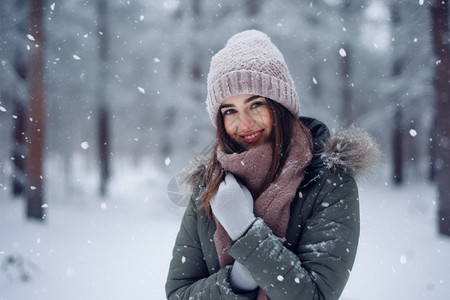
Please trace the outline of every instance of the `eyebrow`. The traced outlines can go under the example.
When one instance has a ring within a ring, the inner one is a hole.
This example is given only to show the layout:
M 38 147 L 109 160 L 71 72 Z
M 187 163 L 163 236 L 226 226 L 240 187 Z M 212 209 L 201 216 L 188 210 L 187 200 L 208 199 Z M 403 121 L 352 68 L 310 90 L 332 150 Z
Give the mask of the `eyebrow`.
M 261 98 L 265 98 L 263 97 L 258 95 L 254 95 L 244 100 L 244 103 L 247 103 L 255 99 Z M 231 104 L 222 104 L 219 108 L 220 111 L 223 108 L 233 107 L 235 105 Z

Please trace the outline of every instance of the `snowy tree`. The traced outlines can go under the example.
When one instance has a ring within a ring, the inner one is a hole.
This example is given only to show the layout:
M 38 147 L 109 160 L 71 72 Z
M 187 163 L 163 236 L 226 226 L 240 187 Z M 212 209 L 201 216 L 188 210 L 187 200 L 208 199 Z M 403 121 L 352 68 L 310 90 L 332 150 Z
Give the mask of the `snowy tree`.
M 100 193 L 103 197 L 107 192 L 107 186 L 110 175 L 111 146 L 110 139 L 110 119 L 109 108 L 107 104 L 107 89 L 109 77 L 108 64 L 109 54 L 109 48 L 108 3 L 106 0 L 97 0 L 97 16 L 99 47 L 98 45 L 99 69 L 96 94 L 98 106 L 97 110 L 98 130 L 98 142 L 100 178 Z
M 432 89 L 432 68 L 430 64 L 431 51 L 429 46 L 430 42 L 428 31 L 429 19 L 427 9 L 419 3 L 412 4 L 403 0 L 389 0 L 384 2 L 390 24 L 389 35 L 389 50 L 386 54 L 386 60 L 389 64 L 386 74 L 379 80 L 380 96 L 385 110 L 384 115 L 373 113 L 383 119 L 381 127 L 386 131 L 382 139 L 390 146 L 389 153 L 391 157 L 390 164 L 392 181 L 396 184 L 404 183 L 419 177 L 426 178 L 429 160 L 428 155 L 428 134 L 432 113 L 431 105 Z
M 26 86 L 27 68 L 28 68 L 26 44 L 28 17 L 28 2 L 24 0 L 13 3 L 7 2 L 2 2 L 2 27 L 5 31 L 2 35 L 5 39 L 2 49 L 2 58 L 3 74 L 7 74 L 6 78 L 2 78 L 4 89 L 2 90 L 3 98 L 8 101 L 9 108 L 12 114 L 10 153 L 4 155 L 11 158 L 11 191 L 14 196 L 24 195 L 26 187 L 26 143 L 25 136 L 27 96 Z
M 30 1 L 30 14 L 29 37 L 32 42 L 30 49 L 29 86 L 29 121 L 27 124 L 26 136 L 28 144 L 27 163 L 27 176 L 28 180 L 27 195 L 27 217 L 43 221 L 44 213 L 44 174 L 43 170 L 44 158 L 46 114 L 45 112 L 44 81 L 44 47 L 43 20 L 44 0 Z
M 396 184 L 403 184 L 403 169 L 404 155 L 403 142 L 405 131 L 403 128 L 403 111 L 404 107 L 400 103 L 396 103 L 392 127 L 392 172 L 393 182 Z M 405 58 L 398 54 L 396 44 L 402 34 L 400 26 L 401 22 L 400 5 L 396 1 L 390 4 L 390 11 L 392 27 L 392 46 L 391 46 L 393 55 L 392 64 L 392 75 L 394 81 L 403 73 L 403 66 Z M 392 100 L 396 102 L 395 95 Z
M 354 54 L 355 44 L 358 44 L 359 29 L 360 20 L 358 17 L 365 6 L 365 1 L 359 1 L 343 0 L 340 7 L 339 12 L 342 17 L 342 25 L 341 42 L 337 50 L 340 57 L 340 69 L 338 72 L 341 79 L 341 97 L 340 122 L 343 127 L 349 127 L 355 120 L 355 100 L 353 91 L 354 87 L 354 76 L 353 71 L 355 62 L 358 58 Z
M 450 73 L 449 18 L 448 11 L 449 7 L 447 1 L 432 1 L 430 8 L 432 20 L 432 26 L 434 50 L 436 59 L 435 76 L 434 75 L 435 84 L 436 102 L 435 129 L 433 137 L 436 154 L 435 160 L 436 176 L 436 180 L 438 189 L 439 205 L 439 229 L 440 233 L 450 236 L 450 133 Z

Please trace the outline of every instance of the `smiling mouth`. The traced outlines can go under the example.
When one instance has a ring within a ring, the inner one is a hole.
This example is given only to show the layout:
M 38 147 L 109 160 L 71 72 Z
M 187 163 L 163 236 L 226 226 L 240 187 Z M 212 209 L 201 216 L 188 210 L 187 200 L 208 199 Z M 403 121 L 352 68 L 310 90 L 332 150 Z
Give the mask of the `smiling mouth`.
M 265 130 L 263 129 L 256 132 L 252 132 L 244 134 L 241 135 L 244 141 L 251 143 L 256 141 L 261 137 L 261 133 Z

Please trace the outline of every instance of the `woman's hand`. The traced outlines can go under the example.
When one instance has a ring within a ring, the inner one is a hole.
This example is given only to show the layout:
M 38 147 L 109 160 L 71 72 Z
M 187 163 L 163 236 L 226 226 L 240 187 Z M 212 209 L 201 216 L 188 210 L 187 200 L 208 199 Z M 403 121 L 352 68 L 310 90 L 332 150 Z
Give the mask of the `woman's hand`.
M 243 235 L 256 219 L 253 212 L 253 198 L 249 190 L 243 185 L 238 182 L 232 174 L 228 172 L 219 187 L 218 191 L 211 201 L 211 208 L 214 215 L 227 232 L 231 239 L 234 241 Z

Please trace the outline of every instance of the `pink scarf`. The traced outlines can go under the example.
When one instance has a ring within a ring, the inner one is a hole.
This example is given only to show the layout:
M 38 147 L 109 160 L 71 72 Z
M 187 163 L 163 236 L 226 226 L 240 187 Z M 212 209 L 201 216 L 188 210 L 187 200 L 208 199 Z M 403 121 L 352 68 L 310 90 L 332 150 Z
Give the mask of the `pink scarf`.
M 286 233 L 290 214 L 290 205 L 295 196 L 298 187 L 304 176 L 304 170 L 311 160 L 312 156 L 309 138 L 297 125 L 294 130 L 289 152 L 284 165 L 276 180 L 269 185 L 264 191 L 260 191 L 269 171 L 272 157 L 272 150 L 270 145 L 265 145 L 240 153 L 227 154 L 220 150 L 217 151 L 217 157 L 224 170 L 228 171 L 237 176 L 253 195 L 261 194 L 254 202 L 254 213 L 256 217 L 261 217 L 272 230 L 274 234 L 280 238 L 284 238 Z M 214 239 L 221 267 L 232 264 L 234 260 L 228 253 L 228 249 L 233 242 L 221 224 L 216 220 L 217 229 L 214 235 Z M 264 299 L 268 299 L 267 295 L 260 288 L 257 300 Z

